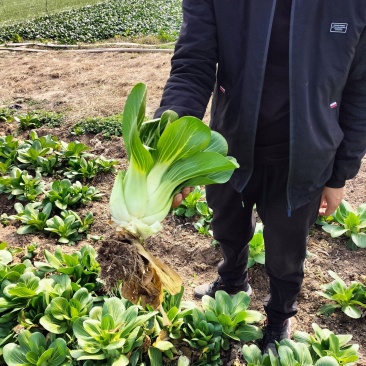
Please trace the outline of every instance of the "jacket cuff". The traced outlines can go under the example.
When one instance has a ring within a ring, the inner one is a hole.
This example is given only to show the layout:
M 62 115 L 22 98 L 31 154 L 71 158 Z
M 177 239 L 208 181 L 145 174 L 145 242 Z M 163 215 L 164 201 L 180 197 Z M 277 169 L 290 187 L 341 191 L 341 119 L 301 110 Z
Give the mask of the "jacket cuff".
M 331 188 L 341 188 L 345 186 L 346 180 L 339 179 L 335 177 L 332 176 L 326 183 L 325 186 Z

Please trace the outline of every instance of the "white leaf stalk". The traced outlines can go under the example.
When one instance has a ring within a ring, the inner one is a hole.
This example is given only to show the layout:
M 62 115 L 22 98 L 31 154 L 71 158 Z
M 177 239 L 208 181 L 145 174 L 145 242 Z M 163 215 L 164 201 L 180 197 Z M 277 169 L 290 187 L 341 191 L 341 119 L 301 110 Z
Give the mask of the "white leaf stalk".
M 160 119 L 145 122 L 146 88 L 145 84 L 137 84 L 132 90 L 127 99 L 124 110 L 122 132 L 129 160 L 128 172 L 120 171 L 117 176 L 111 193 L 110 202 L 111 219 L 116 230 L 133 236 L 141 240 L 156 234 L 162 229 L 161 223 L 169 212 L 175 194 L 179 192 L 183 187 L 227 182 L 238 165 L 235 159 L 227 156 L 227 144 L 224 138 L 218 133 L 213 131 L 200 120 L 194 117 L 186 117 L 178 118 L 177 114 L 172 111 L 165 112 Z

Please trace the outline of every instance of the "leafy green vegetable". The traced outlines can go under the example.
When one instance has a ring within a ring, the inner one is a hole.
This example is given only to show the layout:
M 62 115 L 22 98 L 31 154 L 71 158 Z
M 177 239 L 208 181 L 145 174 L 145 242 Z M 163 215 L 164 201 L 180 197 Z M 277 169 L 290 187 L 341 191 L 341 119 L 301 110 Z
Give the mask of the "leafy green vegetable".
M 163 354 L 167 357 L 172 360 L 176 351 L 174 344 L 174 341 L 178 341 L 181 339 L 183 331 L 185 318 L 192 313 L 192 309 L 196 306 L 192 303 L 186 302 L 182 302 L 182 297 L 185 289 L 181 286 L 181 291 L 174 295 L 172 295 L 165 291 L 163 301 L 161 305 L 160 312 L 154 319 L 154 331 L 152 335 L 156 340 L 149 349 L 149 357 L 151 362 L 161 360 Z M 150 311 L 153 310 L 150 306 L 147 306 Z M 155 363 L 158 365 L 162 364 L 162 360 L 160 363 Z
M 24 130 L 28 129 L 37 128 L 41 126 L 40 120 L 36 114 L 29 113 L 25 113 L 27 114 L 22 114 L 18 116 L 20 127 Z
M 233 296 L 228 295 L 225 291 L 217 291 L 214 299 L 206 295 L 202 299 L 202 305 L 205 311 L 207 319 L 211 322 L 221 324 L 223 329 L 223 335 L 227 340 L 232 339 L 245 342 L 252 341 L 262 338 L 262 332 L 258 327 L 253 325 L 253 323 L 259 323 L 264 317 L 259 311 L 248 310 L 250 302 L 250 297 L 246 293 L 242 291 Z
M 238 166 L 235 159 L 226 156 L 227 152 L 227 145 L 225 140 L 220 134 L 213 132 L 199 119 L 192 117 L 184 117 L 180 118 L 172 111 L 165 112 L 160 119 L 145 122 L 146 86 L 142 84 L 137 84 L 129 95 L 124 108 L 123 136 L 129 160 L 128 172 L 120 171 L 116 179 L 111 193 L 110 202 L 111 215 L 117 231 L 127 232 L 132 235 L 143 239 L 155 234 L 161 229 L 161 222 L 169 212 L 174 195 L 183 187 L 226 182 Z
M 101 169 L 97 159 L 87 159 L 82 156 L 76 159 L 70 159 L 64 175 L 68 178 L 72 180 L 81 179 L 90 179 L 96 176 L 96 175 Z
M 262 355 L 260 349 L 255 345 L 244 345 L 242 350 L 244 359 L 246 360 L 248 366 L 314 366 L 338 366 L 340 365 L 335 358 L 328 356 L 321 357 L 314 360 L 312 358 L 308 347 L 302 343 L 297 343 L 289 339 L 285 339 L 280 341 L 277 346 L 278 355 L 276 357 L 271 350 L 266 354 Z
M 19 345 L 11 343 L 4 346 L 4 358 L 8 366 L 19 366 L 44 365 L 57 366 L 66 365 L 65 362 L 67 355 L 67 347 L 65 339 L 56 338 L 51 342 L 47 340 L 45 336 L 38 332 L 34 333 L 28 331 L 24 331 L 19 334 L 18 339 Z
M 321 286 L 323 291 L 317 291 L 318 294 L 336 303 L 337 304 L 326 304 L 319 309 L 319 313 L 328 315 L 332 314 L 335 310 L 340 309 L 348 316 L 352 318 L 361 318 L 362 314 L 361 308 L 366 308 L 366 287 L 359 282 L 353 281 L 350 286 L 347 286 L 343 280 L 333 271 L 329 271 L 330 276 L 335 280 L 330 283 Z
M 63 156 L 67 158 L 67 159 L 74 158 L 78 158 L 82 156 L 86 156 L 88 150 L 89 152 L 90 148 L 84 144 L 77 141 L 72 141 L 68 143 L 62 141 L 63 152 Z
M 45 202 L 50 202 L 58 207 L 59 209 L 64 210 L 71 206 L 76 205 L 80 201 L 82 197 L 82 193 L 80 192 L 82 188 L 80 182 L 77 182 L 73 185 L 70 180 L 64 179 L 61 181 L 57 180 L 52 183 L 51 188 L 46 194 L 46 198 Z
M 50 134 L 43 136 L 38 136 L 38 135 L 35 130 L 31 130 L 29 133 L 29 139 L 23 143 L 18 147 L 21 149 L 29 147 L 36 141 L 39 143 L 42 148 L 50 148 L 54 151 L 60 151 L 62 147 L 62 143 L 57 136 L 50 135 Z
M 252 267 L 255 263 L 258 263 L 264 265 L 265 261 L 265 250 L 263 232 L 263 224 L 261 223 L 257 223 L 255 228 L 255 232 L 253 236 L 253 237 L 249 243 L 249 249 L 248 268 Z
M 49 147 L 43 147 L 39 140 L 34 140 L 31 146 L 28 145 L 18 149 L 18 161 L 22 163 L 20 166 L 22 168 L 33 167 L 31 168 L 35 169 L 39 166 L 41 166 L 43 162 L 47 160 L 49 155 L 53 154 L 53 149 Z
M 20 127 L 24 130 L 36 128 L 47 125 L 50 127 L 56 127 L 61 124 L 63 119 L 63 115 L 51 112 L 41 111 L 36 111 L 30 112 L 24 114 L 20 114 L 18 117 Z
M 15 111 L 8 108 L 0 108 L 0 123 L 3 122 L 13 122 L 14 120 L 14 113 Z
M 338 362 L 334 365 L 356 365 L 356 361 L 359 359 L 358 354 L 359 346 L 356 344 L 351 345 L 347 343 L 352 339 L 352 335 L 336 335 L 328 329 L 321 329 L 317 324 L 313 323 L 312 326 L 314 330 L 314 334 L 313 335 L 300 331 L 295 331 L 293 337 L 296 341 L 306 344 L 310 349 L 313 359 L 320 358 L 324 356 L 330 356 Z M 322 365 L 323 363 L 315 364 L 318 365 Z
M 212 322 L 206 317 L 208 315 L 198 308 L 194 308 L 191 315 L 188 315 L 185 319 L 185 323 L 186 325 L 184 329 L 185 336 L 184 340 L 194 349 L 198 350 L 200 352 L 196 365 L 210 365 L 214 366 L 223 364 L 220 356 L 220 352 L 223 340 L 222 337 L 223 332 L 221 324 Z
M 75 251 L 71 254 L 63 253 L 61 249 L 58 247 L 52 255 L 48 250 L 44 250 L 44 255 L 47 261 L 48 262 L 35 262 L 34 265 L 39 271 L 47 273 L 48 272 L 55 272 L 67 274 L 74 282 L 87 289 L 90 291 L 97 289 L 101 287 L 101 283 L 97 281 L 100 270 L 100 266 L 96 259 L 96 252 L 94 248 L 90 246 L 83 246 L 80 251 Z
M 76 291 L 70 301 L 64 297 L 57 297 L 52 300 L 45 310 L 45 315 L 41 317 L 39 322 L 45 329 L 54 334 L 62 334 L 66 332 L 71 332 L 73 323 L 81 317 L 88 314 L 93 304 L 93 298 L 86 288 L 81 288 Z
M 333 215 L 334 219 L 334 223 L 322 225 L 323 230 L 329 233 L 334 238 L 343 235 L 347 236 L 349 239 L 347 244 L 349 248 L 354 249 L 358 247 L 362 248 L 366 248 L 366 233 L 363 231 L 366 227 L 366 203 L 362 204 L 354 211 L 351 206 L 347 201 L 343 200 Z
M 86 231 L 89 227 L 93 221 L 93 216 L 90 211 L 83 220 L 73 211 L 63 211 L 62 214 L 63 217 L 56 215 L 46 221 L 46 226 L 43 230 L 50 232 L 59 237 L 58 242 L 71 245 L 76 241 L 79 241 L 82 237 L 81 233 Z
M 9 194 L 9 199 L 10 199 L 16 196 L 18 200 L 23 200 L 34 201 L 39 195 L 43 193 L 44 182 L 42 181 L 42 177 L 40 173 L 36 173 L 35 178 L 26 171 L 21 171 L 19 168 L 15 167 L 11 170 L 11 175 L 9 176 L 0 177 L 0 193 L 5 193 Z
M 139 315 L 139 307 L 135 305 L 127 307 L 126 302 L 117 298 L 113 297 L 105 300 L 103 307 L 93 307 L 88 316 L 80 317 L 74 324 L 73 328 L 76 339 L 77 338 L 79 349 L 71 351 L 71 356 L 77 360 L 107 360 L 108 364 L 129 365 L 129 359 L 135 350 L 143 344 L 145 334 L 143 327 L 145 323 L 154 316 L 158 312 L 149 312 L 145 314 Z
M 46 225 L 46 222 L 50 216 L 52 208 L 52 203 L 47 203 L 43 208 L 40 202 L 29 203 L 24 207 L 21 203 L 17 202 L 14 207 L 18 214 L 10 216 L 10 220 L 20 220 L 23 224 L 17 231 L 18 234 L 25 234 L 32 233 L 38 231 L 43 231 Z
M 9 160 L 12 164 L 13 163 L 17 160 L 18 152 L 17 150 L 19 145 L 19 141 L 15 139 L 12 135 L 8 135 L 4 137 L 0 137 L 0 162 L 3 163 L 7 162 L 9 163 L 6 163 L 10 165 Z
M 183 216 L 187 218 L 192 218 L 196 221 L 192 224 L 198 233 L 207 236 L 212 236 L 211 223 L 213 215 L 212 209 L 208 205 L 206 201 L 204 200 L 205 196 L 205 189 L 203 189 L 198 185 L 183 201 L 181 205 L 173 210 L 173 214 L 179 216 Z

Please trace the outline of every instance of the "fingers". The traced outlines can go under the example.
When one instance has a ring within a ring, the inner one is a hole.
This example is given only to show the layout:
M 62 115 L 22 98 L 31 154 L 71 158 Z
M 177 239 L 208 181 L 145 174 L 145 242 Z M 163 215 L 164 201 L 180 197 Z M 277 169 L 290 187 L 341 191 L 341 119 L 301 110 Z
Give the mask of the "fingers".
M 326 216 L 327 202 L 324 196 L 322 196 L 320 205 L 319 210 L 319 215 L 324 216 Z
M 331 205 L 333 206 L 329 206 L 321 207 L 319 210 L 319 214 L 322 216 L 329 216 L 336 210 L 338 206 L 337 206 Z
M 171 206 L 172 208 L 176 208 L 181 205 L 183 200 L 183 196 L 182 193 L 179 193 L 175 195 Z
M 184 187 L 181 192 L 175 195 L 172 204 L 172 208 L 176 208 L 181 205 L 183 200 L 194 190 L 194 187 Z
M 342 200 L 344 195 L 344 188 L 333 188 L 325 187 L 322 195 L 321 202 L 319 209 L 319 215 L 326 216 L 333 214 L 338 207 Z

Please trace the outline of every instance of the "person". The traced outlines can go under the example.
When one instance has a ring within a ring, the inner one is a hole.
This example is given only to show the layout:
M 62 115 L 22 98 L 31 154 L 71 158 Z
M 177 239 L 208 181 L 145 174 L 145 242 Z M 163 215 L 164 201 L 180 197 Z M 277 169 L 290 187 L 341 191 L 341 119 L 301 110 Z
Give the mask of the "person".
M 269 295 L 264 304 L 266 320 L 261 346 L 262 352 L 275 351 L 275 342 L 290 336 L 290 320 L 297 312 L 297 299 L 303 281 L 308 231 L 319 215 L 331 215 L 343 199 L 345 182 L 357 175 L 366 147 L 366 2 L 362 0 L 345 1 L 341 0 L 304 1 L 298 0 L 183 0 L 183 21 L 171 64 L 171 71 L 163 92 L 160 106 L 154 116 L 159 117 L 166 109 L 173 109 L 179 116 L 192 115 L 202 119 L 212 94 L 210 127 L 223 135 L 227 139 L 229 155 L 234 156 L 240 165 L 227 184 L 206 186 L 207 201 L 213 212 L 213 232 L 220 245 L 223 258 L 218 267 L 218 278 L 211 283 L 198 286 L 194 293 L 197 298 L 207 295 L 214 297 L 216 291 L 223 290 L 230 294 L 251 290 L 248 280 L 248 245 L 255 228 L 254 204 L 263 223 L 266 257 L 265 269 L 269 277 Z M 190 192 L 186 189 L 175 198 L 175 206 Z

